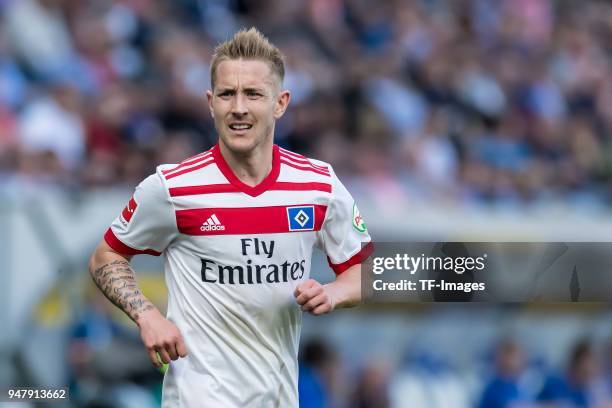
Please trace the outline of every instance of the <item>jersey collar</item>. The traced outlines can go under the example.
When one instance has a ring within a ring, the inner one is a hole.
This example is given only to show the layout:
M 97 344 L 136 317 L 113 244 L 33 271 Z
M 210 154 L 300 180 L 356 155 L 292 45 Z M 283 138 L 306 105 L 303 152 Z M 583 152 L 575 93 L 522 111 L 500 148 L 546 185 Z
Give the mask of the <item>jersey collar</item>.
M 244 183 L 236 176 L 227 163 L 221 153 L 218 142 L 213 148 L 212 152 L 215 162 L 223 175 L 227 178 L 228 181 L 240 191 L 254 197 L 258 196 L 271 187 L 276 181 L 280 172 L 280 158 L 279 147 L 275 144 L 273 147 L 272 168 L 270 172 L 262 182 L 255 186 L 250 186 Z

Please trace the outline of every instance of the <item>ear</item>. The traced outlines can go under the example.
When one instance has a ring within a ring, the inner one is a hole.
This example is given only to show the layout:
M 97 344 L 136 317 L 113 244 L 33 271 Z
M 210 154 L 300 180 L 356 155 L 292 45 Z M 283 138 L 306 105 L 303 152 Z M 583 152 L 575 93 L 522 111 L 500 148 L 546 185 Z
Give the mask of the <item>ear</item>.
M 208 103 L 209 110 L 212 118 L 214 119 L 214 112 L 212 104 L 213 98 L 213 94 L 211 90 L 206 91 L 206 95 Z
M 274 118 L 277 120 L 281 118 L 285 112 L 289 104 L 291 97 L 289 90 L 282 90 L 278 95 L 275 102 L 274 114 Z

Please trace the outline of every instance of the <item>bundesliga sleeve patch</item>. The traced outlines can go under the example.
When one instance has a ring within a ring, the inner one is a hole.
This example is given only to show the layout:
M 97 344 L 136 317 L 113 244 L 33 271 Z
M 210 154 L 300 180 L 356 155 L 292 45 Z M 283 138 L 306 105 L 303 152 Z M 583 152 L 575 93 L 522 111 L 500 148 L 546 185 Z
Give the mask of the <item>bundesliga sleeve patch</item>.
M 287 214 L 289 227 L 289 231 L 303 231 L 314 230 L 315 222 L 315 215 L 314 206 L 299 206 L 295 207 L 287 207 Z
M 126 224 L 130 222 L 136 209 L 138 205 L 133 197 L 132 197 L 122 212 L 122 216 L 126 222 Z
M 359 232 L 363 233 L 367 232 L 367 228 L 365 223 L 355 203 L 353 205 L 353 213 L 352 224 L 355 229 Z

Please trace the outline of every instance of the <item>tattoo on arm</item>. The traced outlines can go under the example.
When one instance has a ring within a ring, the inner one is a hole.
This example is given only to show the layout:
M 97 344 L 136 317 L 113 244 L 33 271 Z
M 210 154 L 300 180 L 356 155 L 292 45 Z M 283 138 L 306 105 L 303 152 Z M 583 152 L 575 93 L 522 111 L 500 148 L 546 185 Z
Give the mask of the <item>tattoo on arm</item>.
M 119 260 L 105 264 L 93 270 L 91 273 L 93 279 L 96 284 L 108 299 L 127 314 L 132 320 L 136 321 L 141 313 L 150 310 L 154 308 L 153 304 L 144 296 L 138 287 L 133 270 L 127 261 Z

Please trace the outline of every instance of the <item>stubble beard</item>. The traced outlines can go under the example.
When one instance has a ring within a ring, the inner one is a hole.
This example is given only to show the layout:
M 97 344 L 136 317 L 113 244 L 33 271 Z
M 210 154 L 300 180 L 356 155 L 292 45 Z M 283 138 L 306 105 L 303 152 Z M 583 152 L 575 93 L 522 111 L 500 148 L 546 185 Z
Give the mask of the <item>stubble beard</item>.
M 219 135 L 226 148 L 234 155 L 243 157 L 248 156 L 254 152 L 258 146 L 265 145 L 268 140 L 273 141 L 274 123 L 270 125 L 266 126 L 260 134 L 255 136 L 242 136 L 237 137 L 230 134 L 231 131 L 225 134 L 217 129 Z M 246 138 L 250 139 L 248 141 L 240 140 Z

